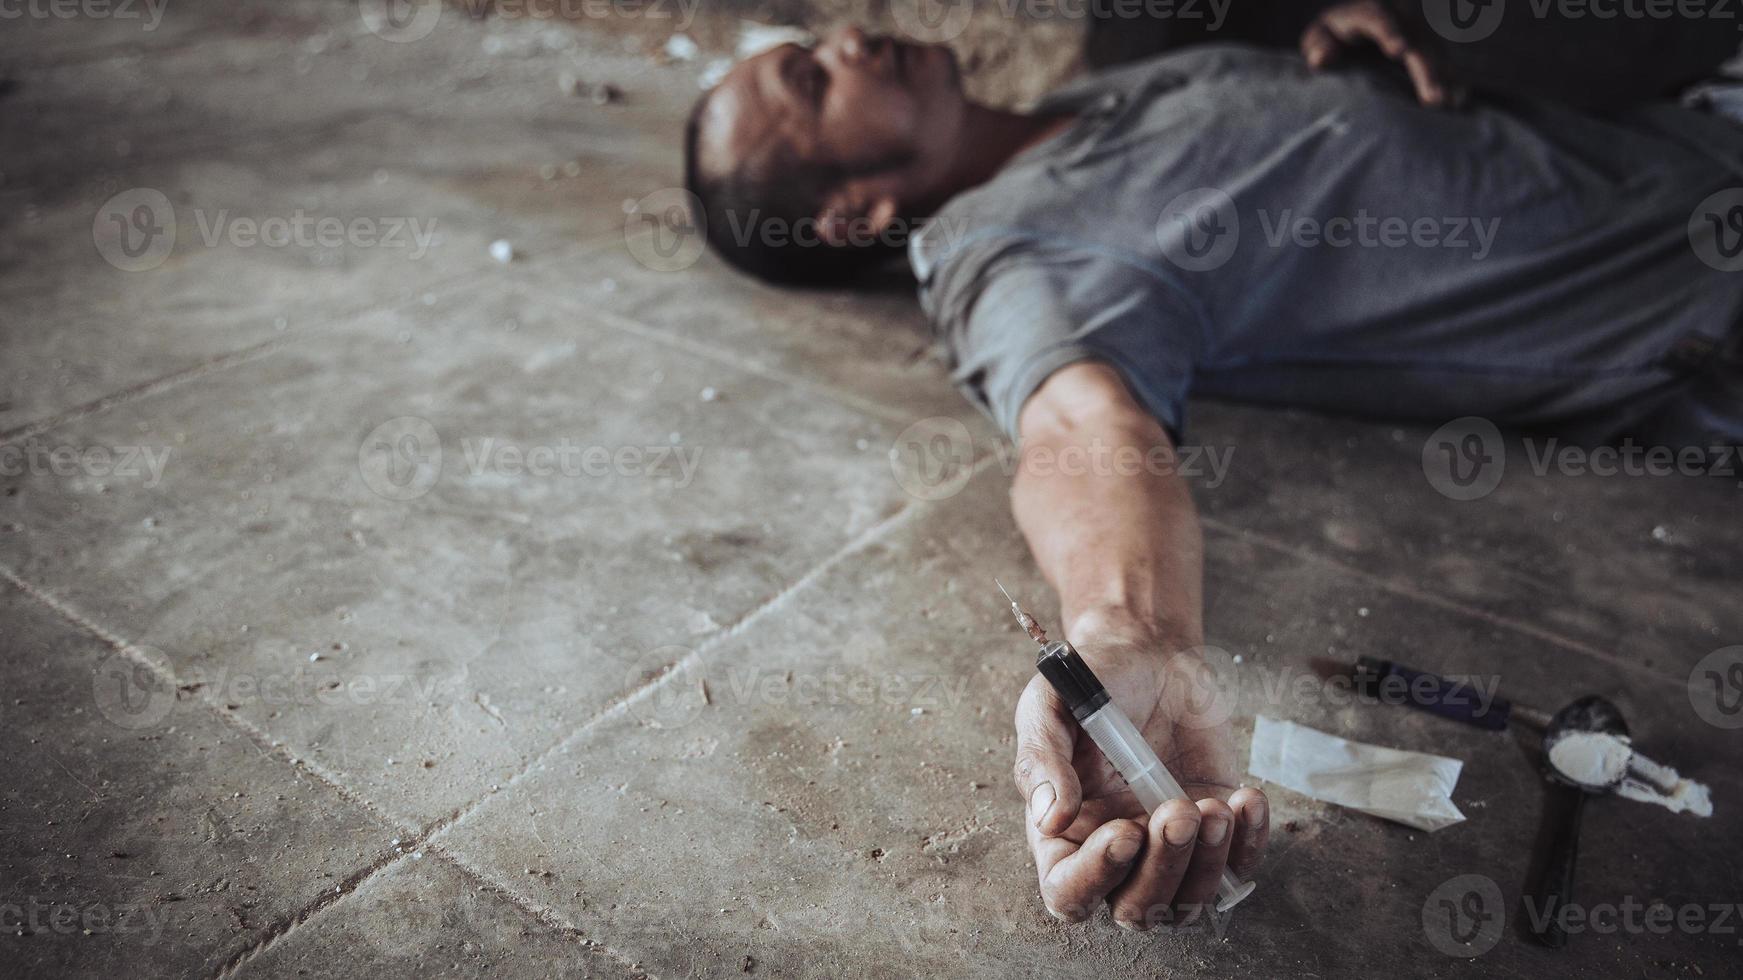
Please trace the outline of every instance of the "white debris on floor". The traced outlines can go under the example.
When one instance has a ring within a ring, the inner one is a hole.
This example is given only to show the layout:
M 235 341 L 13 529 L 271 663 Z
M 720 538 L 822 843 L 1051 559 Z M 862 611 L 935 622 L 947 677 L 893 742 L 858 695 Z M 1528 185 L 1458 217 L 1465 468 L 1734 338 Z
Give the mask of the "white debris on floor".
M 663 50 L 666 55 L 673 60 L 687 62 L 696 58 L 700 50 L 698 44 L 687 35 L 680 33 L 671 36 L 665 44 Z

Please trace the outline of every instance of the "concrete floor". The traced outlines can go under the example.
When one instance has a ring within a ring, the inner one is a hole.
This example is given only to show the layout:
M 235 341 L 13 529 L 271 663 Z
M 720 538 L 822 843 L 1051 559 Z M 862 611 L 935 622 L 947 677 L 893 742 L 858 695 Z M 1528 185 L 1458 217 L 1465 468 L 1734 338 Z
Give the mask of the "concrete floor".
M 1053 613 L 1006 508 L 1004 458 L 990 428 L 947 386 L 908 296 L 787 296 L 724 274 L 710 258 L 671 272 L 623 207 L 676 182 L 676 127 L 697 88 L 697 64 L 659 66 L 612 33 L 442 16 L 427 38 L 391 44 L 366 31 L 353 4 L 260 1 L 171 5 L 155 31 L 116 19 L 8 21 L 0 45 L 0 288 L 0 573 L 0 976 L 956 976 L 1735 976 L 1739 920 L 1710 910 L 1743 901 L 1743 734 L 1703 697 L 1701 659 L 1743 640 L 1743 530 L 1736 479 L 1535 477 L 1520 455 L 1493 495 L 1457 504 L 1434 491 L 1420 463 L 1426 431 L 1203 403 L 1194 407 L 1198 439 L 1234 453 L 1227 478 L 1199 480 L 1207 529 L 1209 641 L 1233 653 L 1243 759 L 1255 712 L 1466 761 L 1455 799 L 1470 820 L 1429 836 L 1272 788 L 1275 841 L 1256 896 L 1215 929 L 1133 937 L 1100 920 L 1067 927 L 1040 908 L 1009 777 L 1011 707 L 1031 668 L 989 576 Z M 1500 678 L 1505 695 L 1550 708 L 1590 691 L 1618 701 L 1643 747 L 1712 785 L 1719 813 L 1706 821 L 1616 799 L 1588 807 L 1579 899 L 1708 908 L 1700 926 L 1583 934 L 1563 953 L 1531 944 L 1519 902 L 1545 799 L 1530 739 L 1466 729 L 1400 708 L 1346 703 L 1307 683 L 1311 658 L 1364 655 Z M 266 246 L 248 237 L 249 222 L 378 219 L 388 240 Z M 169 254 L 118 252 L 115 223 L 151 226 L 140 187 L 170 201 L 177 227 Z M 1440 900 L 1487 880 L 1489 933 L 1451 954 Z M 614 106 L 559 92 L 562 71 L 624 90 Z M 570 472 L 527 467 L 567 448 Z M 518 252 L 506 266 L 487 255 L 500 237 Z

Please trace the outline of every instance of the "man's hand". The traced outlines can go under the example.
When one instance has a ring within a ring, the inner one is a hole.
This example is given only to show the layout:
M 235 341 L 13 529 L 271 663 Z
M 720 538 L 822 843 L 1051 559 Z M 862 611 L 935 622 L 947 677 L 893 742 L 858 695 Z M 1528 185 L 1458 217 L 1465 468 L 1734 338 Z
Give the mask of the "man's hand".
M 1083 921 L 1105 899 L 1121 927 L 1143 930 L 1159 924 L 1191 922 L 1213 900 L 1225 864 L 1245 879 L 1258 865 L 1268 838 L 1268 802 L 1260 789 L 1235 789 L 1235 760 L 1226 717 L 1209 696 L 1209 669 L 1194 651 L 1171 653 L 1152 643 L 1121 638 L 1102 642 L 1086 637 L 1078 650 L 1196 803 L 1170 801 L 1148 817 L 1119 774 L 1077 724 L 1045 679 L 1037 675 L 1023 693 L 1016 711 L 1017 753 L 1014 778 L 1025 798 L 1028 841 L 1037 866 L 1043 899 L 1050 913 L 1069 922 Z
M 1419 48 L 1411 44 L 1395 20 L 1379 0 L 1351 0 L 1323 11 L 1305 30 L 1300 40 L 1301 51 L 1309 67 L 1318 70 L 1329 66 L 1347 53 L 1364 44 L 1375 44 L 1388 58 L 1402 63 L 1422 104 L 1437 107 L 1462 102 L 1462 93 L 1445 85 L 1430 58 Z
M 1137 403 L 1113 365 L 1087 360 L 1057 370 L 1026 402 L 1019 418 L 1022 457 L 1012 488 L 1013 510 L 1042 571 L 1060 594 L 1063 632 L 1197 803 L 1171 801 L 1149 816 L 1042 678 L 1034 678 L 1018 704 L 1016 782 L 1028 805 L 1028 837 L 1045 903 L 1053 915 L 1073 921 L 1087 918 L 1104 899 L 1112 903 L 1115 920 L 1132 929 L 1189 919 L 1214 895 L 1225 863 L 1246 875 L 1257 863 L 1268 833 L 1268 806 L 1258 790 L 1235 791 L 1235 762 L 1226 719 L 1204 676 L 1208 669 L 1191 649 L 1202 642 L 1202 532 L 1172 441 L 1160 423 Z

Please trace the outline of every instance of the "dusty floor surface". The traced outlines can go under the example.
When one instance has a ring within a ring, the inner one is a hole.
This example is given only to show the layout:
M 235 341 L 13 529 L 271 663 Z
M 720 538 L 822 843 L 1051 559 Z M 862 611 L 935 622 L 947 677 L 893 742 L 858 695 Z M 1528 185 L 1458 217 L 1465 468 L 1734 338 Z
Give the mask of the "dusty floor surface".
M 1242 757 L 1257 713 L 1466 762 L 1454 797 L 1469 821 L 1429 836 L 1272 789 L 1276 840 L 1258 892 L 1232 919 L 1172 936 L 1053 922 L 1038 904 L 1009 776 L 1009 713 L 1030 666 L 989 577 L 1053 612 L 1006 510 L 1007 460 L 989 427 L 946 386 L 909 297 L 787 296 L 732 278 L 642 221 L 676 178 L 675 133 L 703 62 L 660 66 L 612 34 L 442 16 L 424 38 L 384 41 L 346 3 L 171 4 L 154 31 L 120 18 L 9 20 L 0 38 L 0 355 L 0 771 L 0 973 L 9 976 L 958 976 L 1736 976 L 1743 874 L 1743 685 L 1727 648 L 1743 642 L 1743 525 L 1737 479 L 1539 476 L 1517 446 L 1495 492 L 1459 503 L 1435 491 L 1421 459 L 1429 431 L 1205 404 L 1194 407 L 1197 439 L 1230 456 L 1197 478 L 1208 533 L 1208 638 L 1228 653 Z M 1554 953 L 1525 938 L 1527 870 L 1545 800 L 1531 741 L 1350 699 L 1313 679 L 1310 658 L 1364 655 L 1499 679 L 1505 695 L 1550 709 L 1588 691 L 1613 697 L 1652 754 L 1711 784 L 1719 813 L 1707 821 L 1613 799 L 1588 806 L 1578 899 L 1601 920 Z M 585 94 L 603 81 L 624 97 L 600 106 Z

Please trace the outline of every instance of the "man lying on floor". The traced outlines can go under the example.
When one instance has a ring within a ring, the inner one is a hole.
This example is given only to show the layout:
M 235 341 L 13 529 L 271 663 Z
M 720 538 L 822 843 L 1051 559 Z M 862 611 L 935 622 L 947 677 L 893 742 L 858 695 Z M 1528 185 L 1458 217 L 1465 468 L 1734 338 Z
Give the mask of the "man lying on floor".
M 1380 71 L 1311 72 L 1298 56 L 1219 44 L 1163 56 L 1072 84 L 1029 114 L 1008 113 L 966 100 L 952 52 L 845 31 L 810 49 L 788 44 L 741 63 L 699 104 L 687 134 L 687 175 L 711 244 L 736 267 L 784 283 L 841 283 L 895 254 L 909 222 L 931 219 L 908 245 L 924 307 L 954 357 L 956 379 L 1029 454 L 1126 447 L 1167 453 L 1182 430 L 1188 393 L 1432 423 L 1475 414 L 1502 424 L 1703 445 L 1716 433 L 1737 442 L 1743 251 L 1743 187 L 1743 128 L 1669 103 L 1597 117 L 1530 100 L 1430 109 Z M 1027 801 L 1028 834 L 1048 910 L 1077 921 L 1105 902 L 1128 929 L 1179 920 L 1211 898 L 1225 863 L 1250 876 L 1268 840 L 1268 801 L 1259 789 L 1241 789 L 1228 725 L 1203 723 L 1180 696 L 1200 671 L 1202 538 L 1187 484 L 1168 471 L 1127 476 L 1020 466 L 1011 492 L 1016 519 L 1062 603 L 1065 632 L 1197 801 L 1144 812 L 1041 680 L 1031 683 L 1018 704 L 1016 780 Z M 1413 65 L 1417 95 L 1433 94 Z

